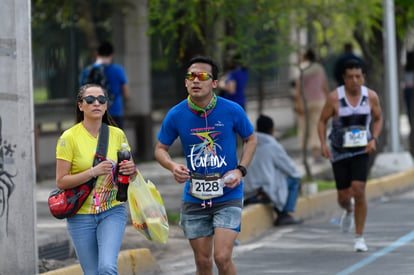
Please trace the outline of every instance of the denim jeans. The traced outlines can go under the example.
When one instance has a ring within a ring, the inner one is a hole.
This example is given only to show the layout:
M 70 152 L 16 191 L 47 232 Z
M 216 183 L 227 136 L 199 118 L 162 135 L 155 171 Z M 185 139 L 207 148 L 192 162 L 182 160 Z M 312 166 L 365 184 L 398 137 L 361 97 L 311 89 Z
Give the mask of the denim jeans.
M 299 178 L 287 177 L 288 190 L 288 194 L 287 201 L 284 207 L 283 211 L 286 212 L 295 212 L 295 208 L 297 201 L 300 185 L 300 180 Z
M 125 230 L 127 218 L 126 207 L 122 204 L 98 214 L 79 214 L 67 219 L 67 228 L 75 249 L 76 254 L 85 275 L 117 274 L 117 265 L 118 255 Z
M 186 238 L 189 239 L 193 239 L 205 237 L 213 235 L 216 227 L 225 228 L 240 232 L 241 224 L 242 208 L 231 206 L 216 210 L 214 214 L 198 215 L 185 214 L 181 213 L 180 218 L 180 226 L 183 230 Z
M 287 176 L 288 193 L 287 200 L 282 212 L 284 212 L 288 213 L 290 212 L 294 214 L 297 201 L 300 185 L 300 178 L 288 177 Z M 257 198 L 257 196 L 249 198 L 245 200 L 244 201 L 244 205 L 246 205 L 256 203 L 262 203 L 264 204 L 273 203 L 267 195 L 263 195 L 261 199 Z M 281 211 L 274 207 L 275 212 L 279 214 Z

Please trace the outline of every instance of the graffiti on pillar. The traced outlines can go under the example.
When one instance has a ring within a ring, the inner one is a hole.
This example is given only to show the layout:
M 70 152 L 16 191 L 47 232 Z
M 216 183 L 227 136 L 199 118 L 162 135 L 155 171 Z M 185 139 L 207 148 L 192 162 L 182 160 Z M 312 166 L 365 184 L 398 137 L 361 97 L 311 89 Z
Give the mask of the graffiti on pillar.
M 0 235 L 6 233 L 7 236 L 8 219 L 9 199 L 14 190 L 15 185 L 12 178 L 16 176 L 16 172 L 14 175 L 7 169 L 7 163 L 14 163 L 14 155 L 17 145 L 3 138 L 2 131 L 2 120 L 0 116 L 0 224 L 3 226 L 0 229 Z

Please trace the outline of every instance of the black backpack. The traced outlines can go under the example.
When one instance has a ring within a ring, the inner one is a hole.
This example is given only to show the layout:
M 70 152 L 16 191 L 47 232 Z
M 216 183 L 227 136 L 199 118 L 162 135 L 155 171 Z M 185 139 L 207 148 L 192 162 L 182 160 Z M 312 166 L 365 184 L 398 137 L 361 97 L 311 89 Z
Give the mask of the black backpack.
M 82 85 L 89 84 L 97 84 L 104 88 L 107 92 L 109 97 L 109 104 L 111 104 L 113 100 L 113 96 L 111 93 L 111 88 L 105 74 L 105 69 L 110 65 L 104 64 L 96 66 L 92 65 L 88 67 L 88 71 L 87 74 L 82 83 Z

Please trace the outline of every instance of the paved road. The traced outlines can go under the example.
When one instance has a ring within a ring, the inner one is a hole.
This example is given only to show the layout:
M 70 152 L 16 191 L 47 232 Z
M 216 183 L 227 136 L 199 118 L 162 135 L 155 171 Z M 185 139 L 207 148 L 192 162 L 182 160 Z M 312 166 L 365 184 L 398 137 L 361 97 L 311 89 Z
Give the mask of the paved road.
M 377 228 L 369 223 L 367 229 L 367 238 L 368 244 L 373 244 L 371 251 L 367 254 L 355 254 L 346 249 L 352 249 L 352 236 L 342 236 L 329 221 L 333 217 L 324 217 L 321 219 L 309 221 L 301 227 L 278 229 L 274 229 L 265 237 L 249 244 L 236 247 L 235 258 L 240 274 L 335 274 L 375 251 L 410 232 L 410 230 L 398 232 L 394 229 L 387 229 L 385 225 Z M 194 274 L 194 266 L 190 249 L 180 230 L 174 229 L 168 246 L 152 243 L 144 239 L 129 226 L 124 239 L 122 250 L 141 247 L 148 247 L 161 266 L 163 274 L 175 275 Z M 43 182 L 39 182 L 36 187 L 37 211 L 37 240 L 40 250 L 39 257 L 68 257 L 71 252 L 64 220 L 56 220 L 50 215 L 46 201 L 49 193 L 54 187 L 54 180 L 50 179 Z M 174 212 L 178 212 L 182 190 L 182 186 L 174 182 L 169 172 L 154 161 L 137 165 L 144 177 L 152 180 L 157 186 L 162 194 L 167 210 Z M 265 102 L 265 113 L 274 117 L 278 134 L 294 125 L 294 117 L 288 101 L 283 100 Z M 297 138 L 283 139 L 282 143 L 288 152 L 296 161 L 301 169 L 300 153 Z M 255 121 L 258 114 L 256 105 L 251 104 L 247 107 L 250 120 Z M 378 221 L 382 220 L 381 212 L 375 217 L 377 207 L 370 209 L 369 220 Z M 394 204 L 394 197 L 390 202 L 383 205 L 379 203 L 378 208 Z M 412 226 L 412 224 L 405 223 L 397 228 L 402 231 L 404 226 Z M 411 274 L 407 273 L 376 273 L 379 274 Z M 326 269 L 331 265 L 337 269 Z M 385 235 L 390 239 L 380 239 Z M 266 273 L 266 268 L 270 269 L 271 273 Z M 378 233 L 385 229 L 386 234 Z M 412 218 L 405 218 L 412 223 Z M 389 216 L 397 218 L 394 214 Z
M 366 254 L 353 252 L 353 233 L 341 233 L 338 225 L 332 223 L 332 219 L 340 215 L 339 209 L 333 209 L 332 213 L 319 218 L 306 221 L 303 225 L 280 228 L 273 228 L 263 237 L 251 242 L 236 247 L 234 253 L 234 259 L 239 275 L 284 274 L 300 274 L 329 275 L 334 274 L 343 275 L 348 274 L 381 275 L 414 274 L 414 262 L 412 258 L 414 247 L 414 212 L 412 208 L 414 197 L 414 190 L 401 195 L 385 198 L 370 202 L 365 237 L 369 250 Z M 184 251 L 180 251 L 178 256 L 160 261 L 161 270 L 160 274 L 194 274 L 195 271 L 190 249 Z

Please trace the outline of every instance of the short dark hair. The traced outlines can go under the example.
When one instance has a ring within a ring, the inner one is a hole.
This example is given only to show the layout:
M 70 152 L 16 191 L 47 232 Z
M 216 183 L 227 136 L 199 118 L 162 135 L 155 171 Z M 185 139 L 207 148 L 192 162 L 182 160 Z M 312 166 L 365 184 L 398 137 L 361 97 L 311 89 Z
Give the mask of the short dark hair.
M 304 55 L 305 58 L 312 62 L 314 62 L 316 60 L 316 56 L 313 50 L 309 48 L 309 50 L 308 48 Z
M 347 69 L 361 69 L 364 74 L 365 72 L 365 71 L 364 67 L 362 63 L 356 59 L 349 59 L 343 64 L 343 68 L 342 70 L 344 75 Z
M 274 123 L 272 119 L 268 116 L 261 114 L 258 118 L 256 122 L 256 128 L 257 132 L 263 132 L 261 133 L 271 134 L 274 128 Z
M 110 42 L 106 41 L 103 41 L 99 46 L 97 50 L 98 55 L 101 56 L 107 57 L 112 55 L 114 53 L 114 49 L 112 44 Z
M 219 72 L 217 64 L 214 62 L 212 58 L 204 56 L 199 55 L 192 58 L 189 62 L 187 69 L 193 64 L 196 63 L 204 63 L 209 64 L 212 68 L 213 81 L 218 79 L 218 74 Z

